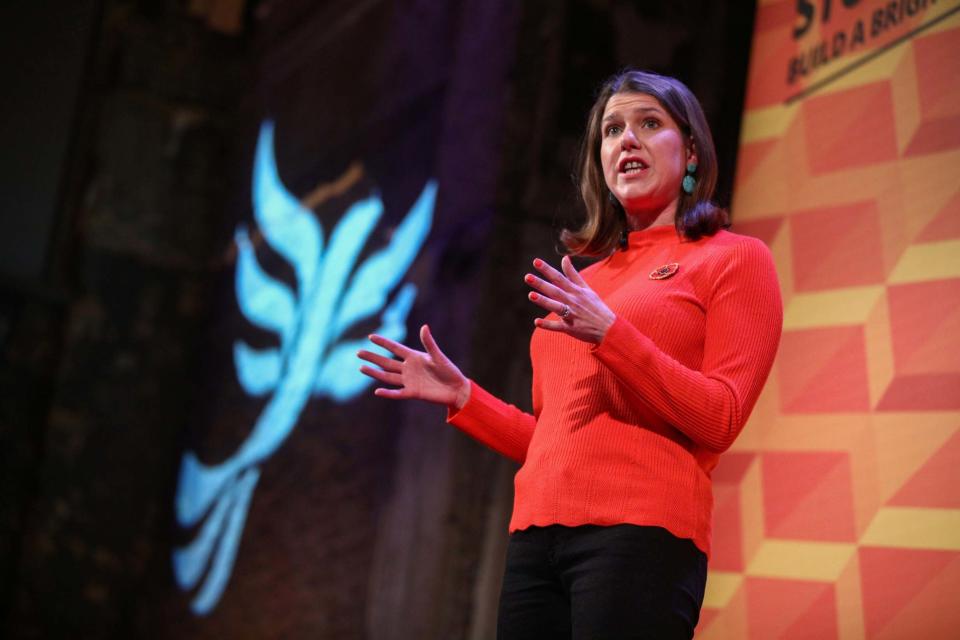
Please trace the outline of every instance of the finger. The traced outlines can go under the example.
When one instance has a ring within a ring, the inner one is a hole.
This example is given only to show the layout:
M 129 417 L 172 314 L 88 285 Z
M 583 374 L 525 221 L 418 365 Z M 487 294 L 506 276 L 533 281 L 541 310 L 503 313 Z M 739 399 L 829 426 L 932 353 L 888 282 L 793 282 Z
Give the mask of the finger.
M 529 300 L 546 310 L 555 313 L 560 314 L 567 305 L 542 295 L 535 292 L 530 292 L 528 295 Z
M 401 389 L 396 389 L 376 388 L 374 391 L 374 395 L 381 397 L 392 399 L 405 399 L 407 396 L 405 390 Z
M 384 370 L 394 372 L 401 372 L 401 364 L 399 361 L 383 356 L 379 354 L 364 350 L 357 351 L 357 356 L 361 359 L 365 360 L 379 367 Z
M 546 296 L 556 300 L 565 300 L 567 297 L 567 292 L 560 288 L 532 274 L 525 275 L 525 282 L 530 286 L 538 290 Z
M 546 320 L 542 318 L 536 318 L 534 322 L 537 327 L 546 330 L 564 332 L 569 332 L 570 325 L 563 321 Z
M 360 367 L 360 372 L 383 383 L 395 386 L 402 387 L 402 375 L 397 373 L 393 373 L 370 367 L 364 365 Z
M 561 261 L 561 268 L 564 274 L 568 277 L 570 281 L 579 286 L 586 287 L 587 284 L 573 265 L 571 259 L 568 255 L 564 255 Z
M 394 355 L 402 359 L 406 358 L 413 354 L 415 351 L 397 342 L 376 334 L 372 334 L 367 338 L 373 343 L 386 349 Z
M 547 280 L 565 291 L 572 291 L 572 286 L 566 276 L 543 260 L 538 258 L 534 260 L 534 266 L 544 275 Z
M 445 356 L 436 343 L 431 333 L 428 325 L 424 324 L 421 328 L 420 333 L 420 338 L 421 342 L 429 354 L 436 360 L 442 361 L 446 359 Z

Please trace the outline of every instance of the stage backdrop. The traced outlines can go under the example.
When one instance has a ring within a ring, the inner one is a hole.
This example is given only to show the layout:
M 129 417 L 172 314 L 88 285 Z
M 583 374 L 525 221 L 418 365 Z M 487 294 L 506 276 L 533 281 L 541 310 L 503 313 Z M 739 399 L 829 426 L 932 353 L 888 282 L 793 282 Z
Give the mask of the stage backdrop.
M 960 3 L 944 1 L 786 0 L 759 3 L 733 208 L 734 230 L 760 237 L 773 249 L 784 295 L 785 327 L 777 363 L 749 425 L 715 472 L 715 550 L 698 638 L 956 638 L 960 627 L 960 363 L 960 21 Z
M 241 118 L 233 202 L 225 204 L 229 214 L 209 336 L 203 347 L 204 372 L 184 372 L 197 382 L 196 403 L 171 496 L 173 540 L 167 566 L 176 592 L 146 614 L 141 628 L 169 638 L 425 638 L 438 629 L 466 627 L 471 611 L 447 593 L 470 594 L 468 569 L 452 561 L 457 526 L 475 532 L 473 521 L 455 516 L 459 497 L 451 491 L 457 433 L 443 425 L 444 409 L 423 403 L 396 403 L 373 397 L 371 380 L 359 373 L 358 348 L 373 348 L 365 337 L 373 331 L 416 346 L 418 326 L 427 322 L 451 358 L 464 364 L 482 267 L 499 156 L 497 143 L 515 11 L 508 1 L 462 0 L 450 3 L 404 2 L 261 3 L 251 44 L 255 67 Z

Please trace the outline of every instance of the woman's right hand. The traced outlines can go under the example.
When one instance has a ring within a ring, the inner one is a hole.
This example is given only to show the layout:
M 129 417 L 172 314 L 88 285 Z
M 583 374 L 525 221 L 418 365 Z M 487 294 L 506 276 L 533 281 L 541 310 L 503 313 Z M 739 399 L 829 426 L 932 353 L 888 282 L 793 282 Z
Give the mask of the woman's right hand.
M 420 331 L 420 339 L 426 351 L 418 351 L 376 334 L 369 336 L 370 341 L 388 351 L 397 359 L 392 359 L 363 349 L 357 353 L 358 357 L 376 366 L 372 367 L 364 365 L 359 368 L 362 373 L 384 384 L 400 388 L 377 387 L 374 392 L 377 396 L 394 399 L 420 399 L 460 409 L 466 404 L 470 394 L 470 382 L 438 347 L 431 334 L 428 326 L 424 325 Z

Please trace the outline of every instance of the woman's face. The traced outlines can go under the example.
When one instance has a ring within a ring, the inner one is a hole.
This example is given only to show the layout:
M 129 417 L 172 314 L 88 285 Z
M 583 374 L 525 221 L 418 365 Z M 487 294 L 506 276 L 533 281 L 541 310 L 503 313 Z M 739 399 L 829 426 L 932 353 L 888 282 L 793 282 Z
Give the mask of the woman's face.
M 601 125 L 601 162 L 606 184 L 629 215 L 641 217 L 644 226 L 653 222 L 663 214 L 665 223 L 672 221 L 687 163 L 695 160 L 695 154 L 686 145 L 683 134 L 674 120 L 656 98 L 643 93 L 617 93 L 609 99 L 605 108 Z

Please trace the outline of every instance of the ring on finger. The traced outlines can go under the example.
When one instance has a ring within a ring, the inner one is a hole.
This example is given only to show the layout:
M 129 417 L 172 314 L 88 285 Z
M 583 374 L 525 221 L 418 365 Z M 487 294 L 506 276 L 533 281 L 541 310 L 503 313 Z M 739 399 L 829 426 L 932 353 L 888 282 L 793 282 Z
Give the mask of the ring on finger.
M 570 316 L 572 311 L 569 305 L 564 304 L 562 309 L 558 314 L 561 319 L 567 320 Z

